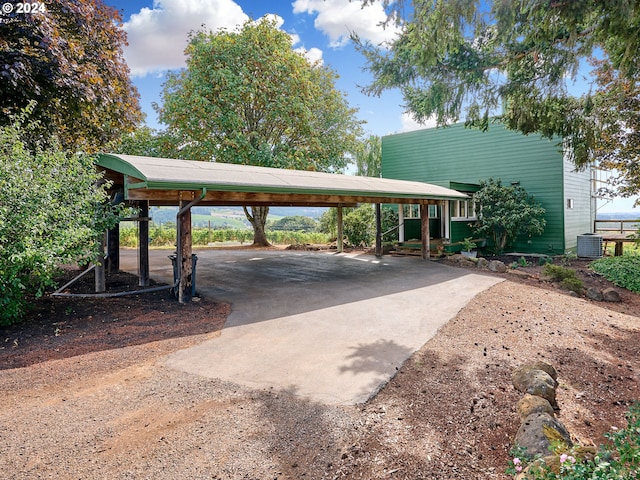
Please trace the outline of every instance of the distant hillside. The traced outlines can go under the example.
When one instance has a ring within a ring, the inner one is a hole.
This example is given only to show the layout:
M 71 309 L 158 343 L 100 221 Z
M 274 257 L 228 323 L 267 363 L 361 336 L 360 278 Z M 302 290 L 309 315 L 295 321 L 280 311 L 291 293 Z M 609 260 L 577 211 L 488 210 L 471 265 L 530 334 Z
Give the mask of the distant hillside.
M 635 220 L 640 219 L 640 210 L 637 212 L 620 212 L 608 213 L 610 212 L 602 213 L 598 212 L 596 216 L 597 220 Z

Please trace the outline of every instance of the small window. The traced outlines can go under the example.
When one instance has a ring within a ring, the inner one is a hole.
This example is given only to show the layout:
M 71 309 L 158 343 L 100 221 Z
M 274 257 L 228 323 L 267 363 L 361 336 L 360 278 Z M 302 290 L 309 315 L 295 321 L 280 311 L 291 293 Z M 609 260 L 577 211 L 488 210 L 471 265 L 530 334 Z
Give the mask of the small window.
M 414 204 L 404 204 L 403 208 L 404 219 L 420 219 L 420 205 Z M 429 209 L 429 218 L 439 218 L 438 211 L 438 205 L 428 205 Z
M 420 206 L 415 204 L 406 204 L 404 205 L 403 206 L 403 211 L 404 217 L 405 219 L 409 219 L 420 218 Z
M 476 219 L 475 204 L 473 200 L 458 200 L 453 202 L 452 211 L 452 220 L 461 221 L 474 220 Z

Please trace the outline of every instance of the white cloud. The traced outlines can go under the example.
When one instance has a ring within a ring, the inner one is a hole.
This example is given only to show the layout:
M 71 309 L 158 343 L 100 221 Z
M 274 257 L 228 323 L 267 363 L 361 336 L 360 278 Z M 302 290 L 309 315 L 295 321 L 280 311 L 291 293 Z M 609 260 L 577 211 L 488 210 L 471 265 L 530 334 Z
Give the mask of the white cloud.
M 402 126 L 400 132 L 407 132 L 421 129 L 432 128 L 437 126 L 437 122 L 435 117 L 431 117 L 422 123 L 416 121 L 411 113 L 408 112 L 404 112 L 401 117 L 401 124 Z
M 131 15 L 130 19 L 124 25 L 124 29 L 127 33 L 129 46 L 124 48 L 124 54 L 133 76 L 143 76 L 149 73 L 184 67 L 185 63 L 184 49 L 187 45 L 189 31 L 204 28 L 214 30 L 225 28 L 232 29 L 250 19 L 233 0 L 155 0 L 152 8 L 142 8 L 139 13 Z
M 305 57 L 312 64 L 316 64 L 314 63 L 318 62 L 323 65 L 323 51 L 317 48 L 308 49 L 301 47 L 294 50 L 299 53 Z
M 345 45 L 349 40 L 349 36 L 352 32 L 358 34 L 361 39 L 370 41 L 375 44 L 380 44 L 393 40 L 398 33 L 398 29 L 393 25 L 388 25 L 385 29 L 381 24 L 386 20 L 387 16 L 381 4 L 377 2 L 362 9 L 362 2 L 357 0 L 294 0 L 293 5 L 295 14 L 305 13 L 312 15 L 317 14 L 314 24 L 316 28 L 324 33 L 329 37 L 332 47 L 339 47 Z

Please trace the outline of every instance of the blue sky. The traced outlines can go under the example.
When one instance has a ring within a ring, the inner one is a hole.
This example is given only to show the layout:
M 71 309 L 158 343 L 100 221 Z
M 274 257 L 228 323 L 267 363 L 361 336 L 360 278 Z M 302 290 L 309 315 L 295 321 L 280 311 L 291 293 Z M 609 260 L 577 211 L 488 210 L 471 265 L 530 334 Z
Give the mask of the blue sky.
M 358 0 L 218 0 L 103 0 L 107 4 L 121 11 L 130 46 L 125 48 L 125 57 L 132 73 L 132 79 L 141 94 L 141 106 L 146 115 L 146 124 L 155 128 L 159 127 L 152 103 L 160 101 L 160 94 L 167 70 L 183 68 L 185 58 L 183 53 L 189 32 L 203 27 L 212 30 L 223 28 L 231 29 L 249 19 L 258 19 L 266 15 L 276 15 L 281 29 L 292 36 L 294 49 L 298 49 L 314 60 L 318 59 L 338 73 L 337 88 L 346 93 L 349 104 L 359 110 L 358 117 L 367 122 L 363 128 L 369 133 L 381 136 L 424 127 L 417 124 L 404 112 L 401 95 L 395 91 L 386 91 L 379 98 L 363 95 L 359 88 L 370 83 L 372 77 L 363 70 L 364 60 L 350 43 L 349 32 L 355 31 L 365 40 L 378 44 L 394 39 L 394 27 L 384 28 L 379 25 L 386 17 L 379 3 L 363 8 Z M 600 211 L 631 211 L 633 200 L 620 199 L 603 207 Z M 423 125 L 429 127 L 436 124 Z
M 150 104 L 159 101 L 159 95 L 166 71 L 184 66 L 184 51 L 188 32 L 204 25 L 209 29 L 232 28 L 250 18 L 257 19 L 269 14 L 278 16 L 282 30 L 292 35 L 295 49 L 304 49 L 310 58 L 322 60 L 324 64 L 338 73 L 337 88 L 346 93 L 350 105 L 359 109 L 359 118 L 366 121 L 365 129 L 370 133 L 380 135 L 398 132 L 418 127 L 407 116 L 403 116 L 402 99 L 398 92 L 389 92 L 378 98 L 362 95 L 359 86 L 368 85 L 371 78 L 363 69 L 364 61 L 349 42 L 349 31 L 356 31 L 364 38 L 377 43 L 393 38 L 393 29 L 384 29 L 377 24 L 386 18 L 379 5 L 362 9 L 359 1 L 337 0 L 155 0 L 104 0 L 106 4 L 116 7 L 122 12 L 129 41 L 125 54 L 135 84 L 140 91 L 142 108 L 147 115 L 147 124 L 157 128 L 157 118 Z

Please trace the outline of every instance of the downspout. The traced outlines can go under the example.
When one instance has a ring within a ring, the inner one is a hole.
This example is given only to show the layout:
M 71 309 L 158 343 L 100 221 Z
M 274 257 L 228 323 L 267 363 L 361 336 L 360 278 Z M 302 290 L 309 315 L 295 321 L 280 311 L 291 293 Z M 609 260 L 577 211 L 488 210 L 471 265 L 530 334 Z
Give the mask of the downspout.
M 188 210 L 200 202 L 206 195 L 207 191 L 206 187 L 202 187 L 201 195 L 180 209 L 179 210 L 176 216 L 176 232 L 177 236 L 176 247 L 176 254 L 180 256 L 181 248 L 181 226 L 180 217 Z M 176 285 L 179 285 L 181 280 L 181 268 L 177 268 L 177 274 Z

